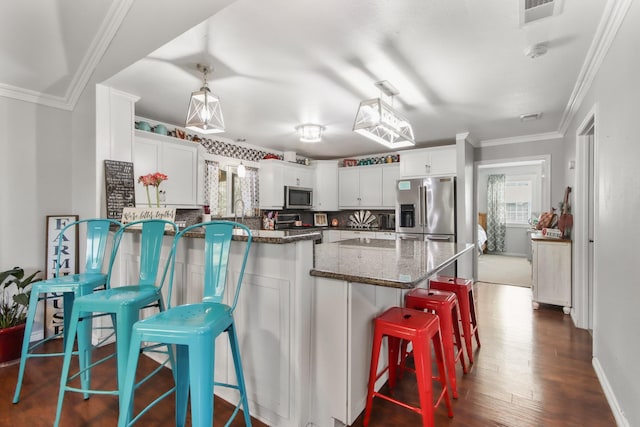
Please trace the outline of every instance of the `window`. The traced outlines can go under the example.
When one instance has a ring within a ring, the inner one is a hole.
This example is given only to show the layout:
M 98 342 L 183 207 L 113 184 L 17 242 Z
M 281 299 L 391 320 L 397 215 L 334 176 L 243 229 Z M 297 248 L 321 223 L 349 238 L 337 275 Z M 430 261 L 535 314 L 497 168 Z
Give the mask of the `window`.
M 528 180 L 506 181 L 505 194 L 506 216 L 506 224 L 527 224 L 531 215 L 532 182 Z
M 235 214 L 242 216 L 243 212 L 234 212 L 242 206 L 244 206 L 244 216 L 256 216 L 258 211 L 258 169 L 246 166 L 246 175 L 243 179 L 237 175 L 237 165 L 221 164 L 216 161 L 205 160 L 205 204 L 210 205 L 213 217 L 231 217 Z

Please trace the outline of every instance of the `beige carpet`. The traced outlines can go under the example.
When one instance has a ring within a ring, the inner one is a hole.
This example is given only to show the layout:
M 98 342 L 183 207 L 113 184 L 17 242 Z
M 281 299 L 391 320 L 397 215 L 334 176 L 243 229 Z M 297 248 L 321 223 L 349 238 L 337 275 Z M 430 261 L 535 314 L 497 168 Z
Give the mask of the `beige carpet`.
M 478 281 L 527 287 L 531 287 L 531 265 L 527 259 L 521 257 L 484 254 L 478 258 Z

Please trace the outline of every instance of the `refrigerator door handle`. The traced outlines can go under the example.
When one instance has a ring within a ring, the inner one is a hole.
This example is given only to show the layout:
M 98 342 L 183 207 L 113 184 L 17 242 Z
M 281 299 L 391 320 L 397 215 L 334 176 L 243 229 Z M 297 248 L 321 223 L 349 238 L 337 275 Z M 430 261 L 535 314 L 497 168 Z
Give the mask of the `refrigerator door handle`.
M 417 240 L 421 239 L 421 236 L 417 235 L 405 235 L 399 234 L 398 237 L 400 239 L 413 240 Z
M 426 240 L 437 241 L 450 241 L 450 237 L 448 236 L 427 236 Z
M 419 189 L 419 202 L 417 203 L 418 209 L 417 215 L 418 217 L 418 225 L 422 227 L 422 226 L 426 225 L 424 222 L 424 186 L 420 184 Z

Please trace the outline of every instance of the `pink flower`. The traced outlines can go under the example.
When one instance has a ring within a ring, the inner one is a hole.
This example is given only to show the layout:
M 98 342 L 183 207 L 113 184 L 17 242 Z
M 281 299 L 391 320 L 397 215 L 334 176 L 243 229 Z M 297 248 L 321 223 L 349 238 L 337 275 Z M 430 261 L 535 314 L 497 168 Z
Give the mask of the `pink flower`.
M 156 187 L 156 204 L 159 208 L 160 204 L 159 187 L 162 182 L 169 179 L 167 175 L 159 172 L 155 172 L 157 173 L 151 174 L 143 175 L 138 178 L 138 183 L 142 183 L 146 189 L 148 202 L 149 207 L 151 207 L 151 202 L 149 192 L 149 186 Z

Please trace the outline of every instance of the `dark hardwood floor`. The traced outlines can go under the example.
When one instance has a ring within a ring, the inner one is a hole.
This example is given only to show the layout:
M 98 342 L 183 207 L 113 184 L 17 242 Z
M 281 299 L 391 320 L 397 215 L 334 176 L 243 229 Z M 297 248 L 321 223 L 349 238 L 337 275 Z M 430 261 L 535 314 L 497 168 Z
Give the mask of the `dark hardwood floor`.
M 476 362 L 468 374 L 463 375 L 458 365 L 458 383 L 460 398 L 453 401 L 454 418 L 449 419 L 443 405 L 436 410 L 436 426 L 464 427 L 506 426 L 511 427 L 530 426 L 561 427 L 615 426 L 615 421 L 591 364 L 591 337 L 588 332 L 574 327 L 569 316 L 565 316 L 560 308 L 545 306 L 535 311 L 531 309 L 529 288 L 479 283 L 477 287 L 481 349 L 474 347 Z M 20 403 L 11 404 L 18 369 L 17 365 L 0 368 L 0 426 L 51 426 L 55 415 L 61 362 L 58 358 L 32 359 L 28 364 Z M 110 396 L 94 396 L 85 402 L 79 394 L 67 393 L 62 420 L 63 426 L 115 426 L 118 413 L 117 398 Z M 379 399 L 375 399 L 370 426 L 420 426 L 420 415 Z M 139 422 L 140 426 L 173 426 L 174 422 L 172 397 L 154 409 L 150 415 Z M 406 373 L 393 394 L 415 403 L 417 392 L 414 376 Z M 136 407 L 161 386 L 172 382 L 170 372 L 165 373 L 136 397 Z M 96 384 L 115 385 L 114 367 L 106 367 L 97 371 L 93 377 Z M 230 412 L 229 405 L 216 398 L 215 405 L 215 425 L 223 425 Z M 142 369 L 149 370 L 155 365 L 149 360 L 143 362 Z M 244 426 L 240 413 L 232 426 Z M 362 415 L 353 426 L 362 426 Z M 255 420 L 256 427 L 265 425 Z

